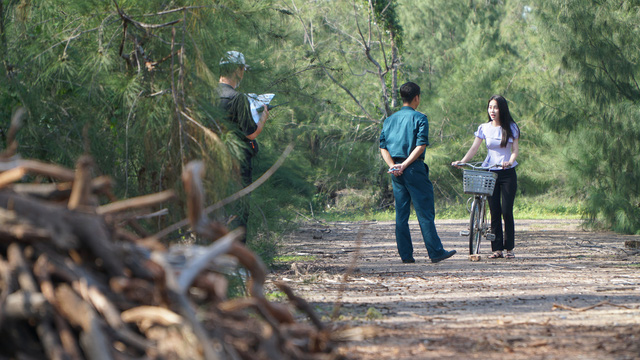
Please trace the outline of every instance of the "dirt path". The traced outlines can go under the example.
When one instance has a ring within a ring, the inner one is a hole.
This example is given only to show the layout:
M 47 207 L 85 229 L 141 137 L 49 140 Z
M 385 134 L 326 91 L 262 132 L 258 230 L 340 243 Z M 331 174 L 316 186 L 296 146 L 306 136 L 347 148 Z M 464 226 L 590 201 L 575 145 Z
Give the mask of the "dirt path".
M 640 257 L 624 247 L 624 240 L 640 238 L 606 233 L 581 231 L 577 221 L 557 220 L 516 221 L 516 259 L 483 259 L 479 262 L 469 262 L 467 239 L 457 235 L 467 222 L 446 220 L 435 223 L 446 249 L 457 249 L 458 255 L 435 265 L 428 260 L 417 223 L 411 223 L 416 264 L 402 264 L 396 252 L 393 223 L 385 222 L 309 224 L 287 238 L 286 254 L 305 257 L 301 261 L 281 265 L 271 276 L 271 280 L 283 280 L 312 304 L 325 319 L 329 319 L 336 303 L 341 303 L 338 325 L 373 325 L 377 336 L 364 340 L 345 343 L 339 348 L 342 353 L 354 359 L 640 359 Z M 357 264 L 346 284 L 342 280 L 354 255 L 358 256 Z M 489 253 L 489 244 L 482 244 L 484 256 Z M 581 312 L 574 309 L 599 305 Z M 553 305 L 571 307 L 562 310 Z

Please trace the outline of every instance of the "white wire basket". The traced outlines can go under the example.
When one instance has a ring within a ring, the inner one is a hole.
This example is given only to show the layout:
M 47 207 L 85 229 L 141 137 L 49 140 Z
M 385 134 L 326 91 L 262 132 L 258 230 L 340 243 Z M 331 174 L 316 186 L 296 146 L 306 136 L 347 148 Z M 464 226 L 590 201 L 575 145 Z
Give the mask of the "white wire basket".
M 463 172 L 463 183 L 464 193 L 469 194 L 488 195 L 492 195 L 495 185 L 497 174 L 493 172 L 488 171 L 476 170 L 466 170 L 466 168 Z

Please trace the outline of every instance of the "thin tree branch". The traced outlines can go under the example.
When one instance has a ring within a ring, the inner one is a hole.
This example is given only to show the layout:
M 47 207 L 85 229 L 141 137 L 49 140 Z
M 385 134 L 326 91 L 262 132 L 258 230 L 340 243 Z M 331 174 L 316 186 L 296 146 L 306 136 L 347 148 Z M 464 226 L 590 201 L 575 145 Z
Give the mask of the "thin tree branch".
M 326 75 L 330 78 L 332 82 L 338 86 L 348 94 L 356 104 L 372 121 L 377 121 L 369 113 L 351 91 L 335 79 L 327 69 L 324 65 L 319 65 L 323 70 Z M 309 30 L 300 15 L 295 6 L 295 2 L 292 0 L 292 3 L 296 11 L 296 15 L 299 20 L 300 21 L 306 36 L 310 39 L 312 38 Z M 310 47 L 316 58 L 321 59 L 314 45 L 310 41 Z
M 278 169 L 284 162 L 293 149 L 293 144 L 289 144 L 282 154 L 270 169 L 266 172 L 257 180 L 250 185 L 230 196 L 220 201 L 219 202 L 204 209 L 204 213 L 205 215 L 219 209 L 228 204 L 233 202 L 250 193 L 256 189 L 269 179 Z M 189 219 L 184 219 L 168 227 L 155 234 L 154 237 L 160 239 L 177 230 L 189 224 Z
M 326 75 L 338 86 L 346 92 L 361 109 L 367 116 L 367 117 L 373 121 L 377 121 L 372 116 L 364 107 L 351 91 L 335 79 L 323 65 L 321 65 L 322 68 Z
M 129 168 L 129 139 L 128 134 L 130 121 L 138 100 L 141 96 L 145 90 L 142 90 L 134 100 L 126 120 L 125 131 L 125 197 L 127 197 L 128 191 L 129 178 L 128 174 Z
M 380 36 L 379 41 L 384 61 L 385 60 L 385 71 L 378 61 L 374 59 L 371 53 L 372 34 L 373 32 L 372 26 L 374 13 L 374 9 L 371 0 L 369 0 L 368 29 L 368 38 L 366 41 L 361 29 L 358 20 L 356 3 L 353 1 L 354 12 L 354 16 L 356 19 L 356 25 L 360 36 L 364 44 L 366 44 L 363 49 L 367 58 L 377 69 L 377 75 L 381 85 L 382 94 L 384 101 L 385 118 L 390 115 L 389 99 L 388 92 L 386 85 L 385 78 L 389 68 L 386 64 L 386 56 L 383 43 Z
M 179 145 L 180 155 L 181 167 L 184 168 L 184 161 L 185 157 L 184 150 L 184 142 L 183 138 L 184 126 L 182 119 L 180 102 L 178 98 L 178 94 L 177 92 L 174 71 L 175 61 L 174 52 L 176 30 L 174 26 L 172 29 L 171 52 L 171 91 L 175 109 L 175 116 L 178 123 L 179 131 L 178 135 L 179 139 Z
M 116 0 L 113 1 L 121 18 L 126 22 L 128 22 L 138 28 L 146 30 L 155 29 L 166 27 L 173 25 L 181 21 L 182 20 L 176 20 L 161 24 L 148 24 L 137 21 L 128 16 L 119 6 Z
M 187 6 L 175 9 L 174 9 L 158 12 L 154 14 L 147 14 L 141 15 L 145 17 L 160 16 L 178 12 L 194 9 L 208 8 L 212 8 L 215 6 L 210 6 L 205 5 L 201 6 Z
M 365 53 L 370 62 L 374 64 L 378 70 L 378 77 L 380 84 L 384 101 L 384 106 L 385 118 L 391 115 L 391 110 L 389 106 L 389 97 L 388 90 L 386 84 L 385 77 L 389 70 L 384 43 L 382 40 L 382 37 L 379 25 L 377 26 L 380 48 L 382 53 L 382 57 L 385 65 L 383 71 L 383 68 L 378 61 L 375 60 L 371 54 L 371 50 L 370 45 L 365 52 Z M 372 19 L 375 15 L 375 10 L 373 4 L 371 0 L 369 0 L 370 9 L 369 20 L 369 37 L 371 38 L 373 31 L 371 27 Z
M 83 31 L 74 36 L 69 37 L 57 43 L 52 45 L 48 48 L 37 55 L 24 64 L 19 67 L 26 67 L 46 53 L 56 47 L 66 43 L 67 44 L 72 40 L 74 40 L 83 35 L 87 33 L 99 30 L 100 26 L 95 28 Z

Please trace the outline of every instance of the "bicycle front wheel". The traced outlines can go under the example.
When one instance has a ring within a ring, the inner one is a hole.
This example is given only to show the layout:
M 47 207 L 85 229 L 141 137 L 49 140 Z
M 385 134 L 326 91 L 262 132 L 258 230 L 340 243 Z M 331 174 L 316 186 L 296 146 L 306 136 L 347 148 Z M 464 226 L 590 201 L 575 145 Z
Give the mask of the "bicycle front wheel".
M 483 220 L 482 207 L 482 199 L 476 196 L 471 207 L 469 230 L 469 255 L 479 254 L 480 245 L 480 241 L 482 234 L 482 224 Z

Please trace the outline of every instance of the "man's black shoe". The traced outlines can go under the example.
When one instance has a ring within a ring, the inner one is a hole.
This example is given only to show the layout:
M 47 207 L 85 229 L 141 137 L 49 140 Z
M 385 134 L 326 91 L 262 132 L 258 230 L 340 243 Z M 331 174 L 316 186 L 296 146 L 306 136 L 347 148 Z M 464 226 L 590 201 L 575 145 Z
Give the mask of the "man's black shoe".
M 415 259 L 411 258 L 411 259 L 402 260 L 403 263 L 415 263 Z
M 443 260 L 447 259 L 455 254 L 456 254 L 456 250 L 452 250 L 450 251 L 445 251 L 445 252 L 442 256 L 434 258 L 431 259 L 432 263 L 437 263 Z

